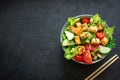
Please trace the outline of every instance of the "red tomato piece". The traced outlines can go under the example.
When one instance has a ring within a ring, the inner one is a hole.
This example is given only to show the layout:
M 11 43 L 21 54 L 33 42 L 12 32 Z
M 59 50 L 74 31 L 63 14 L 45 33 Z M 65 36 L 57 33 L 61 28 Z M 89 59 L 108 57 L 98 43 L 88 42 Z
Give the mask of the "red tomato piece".
M 96 35 L 96 37 L 100 39 L 101 41 L 103 39 L 105 35 L 104 32 L 97 32 Z
M 87 25 L 90 21 L 90 19 L 88 18 L 82 18 L 82 22 L 81 20 L 82 23 L 87 23 Z
M 74 59 L 79 62 L 84 62 L 83 56 L 78 54 L 79 55 L 74 56 Z
M 92 64 L 92 57 L 89 51 L 87 51 L 83 53 L 83 57 L 84 61 L 88 64 Z

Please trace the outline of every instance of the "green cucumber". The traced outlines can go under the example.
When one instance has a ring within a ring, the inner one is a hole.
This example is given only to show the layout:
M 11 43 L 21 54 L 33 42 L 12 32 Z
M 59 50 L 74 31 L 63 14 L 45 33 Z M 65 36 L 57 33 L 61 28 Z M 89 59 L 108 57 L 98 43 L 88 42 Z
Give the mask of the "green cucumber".
M 101 54 L 106 54 L 110 52 L 111 50 L 111 48 L 100 45 L 99 46 L 98 48 Z
M 67 35 L 68 40 L 72 40 L 74 38 L 74 34 L 73 33 L 69 31 L 65 31 L 66 37 Z
M 66 39 L 62 42 L 62 46 L 68 46 L 75 45 L 75 42 L 72 40 L 68 40 Z

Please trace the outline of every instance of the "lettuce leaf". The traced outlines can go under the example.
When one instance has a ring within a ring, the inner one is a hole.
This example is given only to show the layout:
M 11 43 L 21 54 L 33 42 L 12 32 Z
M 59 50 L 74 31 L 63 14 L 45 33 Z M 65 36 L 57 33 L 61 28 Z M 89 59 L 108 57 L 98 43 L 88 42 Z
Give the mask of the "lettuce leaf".
M 68 18 L 68 22 L 70 23 L 70 27 L 71 26 L 75 25 L 76 19 L 69 17 Z
M 99 23 L 97 22 L 101 21 L 101 16 L 100 18 L 99 14 L 94 14 L 96 15 L 93 15 L 90 21 L 94 23 Z
M 115 26 L 111 27 L 105 27 L 104 29 L 105 35 L 108 39 L 111 38 L 114 31 Z
M 103 27 L 106 26 L 106 21 L 101 19 L 98 23 L 98 25 L 102 25 Z
M 81 46 L 72 47 L 68 46 L 70 47 L 66 48 L 65 52 L 64 57 L 68 60 L 72 59 L 77 53 L 78 55 L 78 48 Z
M 102 18 L 98 15 L 100 14 L 96 14 L 92 16 L 90 20 L 91 23 L 88 25 L 97 25 L 95 24 L 99 25 L 102 25 L 103 27 L 106 26 L 106 21 L 101 19 Z
M 112 49 L 113 48 L 117 45 L 115 43 L 115 38 L 110 38 L 108 43 L 107 46 L 108 47 Z
M 68 60 L 69 60 L 73 57 L 69 54 L 71 54 L 71 47 L 69 47 L 65 49 L 64 57 Z

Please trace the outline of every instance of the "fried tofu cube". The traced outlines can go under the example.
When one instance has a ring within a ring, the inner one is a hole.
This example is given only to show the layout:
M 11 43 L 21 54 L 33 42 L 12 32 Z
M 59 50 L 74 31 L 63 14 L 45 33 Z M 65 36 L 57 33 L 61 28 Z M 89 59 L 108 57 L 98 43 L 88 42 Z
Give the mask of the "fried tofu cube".
M 107 46 L 108 41 L 109 40 L 105 37 L 101 40 L 101 44 L 105 46 L 106 44 Z
M 88 37 L 90 35 L 86 32 L 82 32 L 80 35 L 81 39 L 84 39 Z
M 88 24 L 87 23 L 83 23 L 81 27 L 82 27 L 83 30 L 87 30 L 88 28 Z
M 76 27 L 74 26 L 70 26 L 69 29 L 69 31 L 73 32 L 74 34 L 76 30 Z
M 95 26 L 90 26 L 88 29 L 88 31 L 96 33 L 98 28 Z
M 77 27 L 75 31 L 75 34 L 79 35 L 83 30 L 81 27 Z
M 85 47 L 84 46 L 80 46 L 82 47 L 78 48 L 79 54 L 81 54 L 85 52 Z
M 81 27 L 82 24 L 79 22 L 77 22 L 76 25 L 76 27 Z
M 98 31 L 102 31 L 103 29 L 102 25 L 98 25 L 97 28 Z
M 76 44 L 81 44 L 81 41 L 79 36 L 75 36 L 74 39 Z
M 81 27 L 77 27 L 71 26 L 69 29 L 70 31 L 78 35 L 83 31 Z

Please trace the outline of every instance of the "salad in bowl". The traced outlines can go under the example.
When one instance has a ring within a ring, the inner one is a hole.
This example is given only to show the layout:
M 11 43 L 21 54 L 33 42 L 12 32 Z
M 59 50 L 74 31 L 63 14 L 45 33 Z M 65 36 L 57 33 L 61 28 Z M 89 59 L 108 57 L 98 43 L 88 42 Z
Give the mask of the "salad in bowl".
M 68 20 L 64 25 L 61 31 L 60 39 L 61 43 L 62 46 L 64 51 L 65 51 L 64 56 L 67 60 L 73 60 L 78 63 L 85 64 L 93 64 L 98 62 L 104 58 L 112 49 L 115 45 L 114 40 L 116 40 L 112 37 L 114 30 L 115 27 L 114 26 L 110 27 L 107 25 L 106 21 L 101 18 L 99 14 L 90 15 L 88 14 L 84 14 L 74 17 L 68 17 Z

